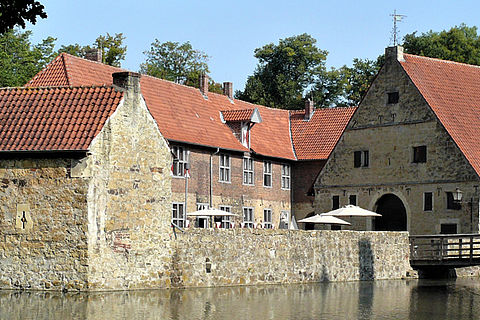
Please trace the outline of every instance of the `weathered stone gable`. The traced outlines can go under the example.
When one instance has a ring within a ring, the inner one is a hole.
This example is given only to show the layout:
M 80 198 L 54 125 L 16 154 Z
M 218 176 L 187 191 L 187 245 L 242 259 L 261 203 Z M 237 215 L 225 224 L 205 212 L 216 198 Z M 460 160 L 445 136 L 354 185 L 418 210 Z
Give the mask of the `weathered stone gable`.
M 88 194 L 89 289 L 122 289 L 163 287 L 168 286 L 169 277 L 160 271 L 168 269 L 170 263 L 169 250 L 169 231 L 171 208 L 171 180 L 170 171 L 171 157 L 169 148 L 148 110 L 142 97 L 137 93 L 127 91 L 124 99 L 120 104 L 101 132 L 92 143 L 87 167 L 85 173 L 91 175 Z
M 478 176 L 412 82 L 397 60 L 388 59 L 381 70 L 350 122 L 315 183 L 316 193 L 315 205 L 317 213 L 332 210 L 332 195 L 340 196 L 340 206 L 348 204 L 348 195 L 357 195 L 357 204 L 370 210 L 375 210 L 377 200 L 384 194 L 394 194 L 402 200 L 407 212 L 408 230 L 413 233 L 439 233 L 441 223 L 457 223 L 461 232 L 469 232 L 478 228 L 478 203 L 464 204 L 461 211 L 446 209 L 446 192 L 451 192 L 458 188 L 464 191 L 465 199 L 471 199 L 477 195 Z M 369 150 L 369 167 L 354 168 L 354 151 Z M 427 146 L 427 161 L 423 163 L 413 163 L 413 148 L 419 146 Z M 434 198 L 432 212 L 423 212 L 423 192 L 433 192 Z M 399 102 L 388 104 L 388 93 L 399 91 Z M 367 227 L 366 220 L 362 219 L 354 224 L 353 228 L 363 229 Z

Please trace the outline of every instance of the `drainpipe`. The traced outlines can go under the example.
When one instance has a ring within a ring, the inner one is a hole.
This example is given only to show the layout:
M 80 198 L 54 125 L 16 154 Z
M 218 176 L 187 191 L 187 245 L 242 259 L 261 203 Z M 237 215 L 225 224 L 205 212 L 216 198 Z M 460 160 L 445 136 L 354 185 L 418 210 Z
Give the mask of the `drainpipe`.
M 218 147 L 217 149 L 214 153 L 210 155 L 210 175 L 209 180 L 210 184 L 209 193 L 209 205 L 211 209 L 213 205 L 212 203 L 214 201 L 212 200 L 213 194 L 213 183 L 212 179 L 213 173 L 213 156 L 219 153 L 220 149 Z

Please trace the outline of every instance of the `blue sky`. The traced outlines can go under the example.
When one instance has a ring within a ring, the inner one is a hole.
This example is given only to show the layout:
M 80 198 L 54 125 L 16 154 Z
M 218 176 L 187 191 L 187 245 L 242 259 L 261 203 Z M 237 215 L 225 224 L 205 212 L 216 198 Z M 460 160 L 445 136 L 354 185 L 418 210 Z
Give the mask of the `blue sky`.
M 243 89 L 247 77 L 253 73 L 257 61 L 253 56 L 254 49 L 271 42 L 278 43 L 279 39 L 307 32 L 316 39 L 318 47 L 329 52 L 326 65 L 338 67 L 351 64 L 353 57 L 375 59 L 391 42 L 392 16 L 393 10 L 408 16 L 399 24 L 400 36 L 416 31 L 423 32 L 430 30 L 441 31 L 463 22 L 470 26 L 478 25 L 479 1 L 409 1 L 350 1 L 345 0 L 327 1 L 278 0 L 274 1 L 250 0 L 231 1 L 162 0 L 132 1 L 119 0 L 115 1 L 87 0 L 78 1 L 68 0 L 39 0 L 46 8 L 48 19 L 39 20 L 35 26 L 27 26 L 33 33 L 33 42 L 37 43 L 48 35 L 57 38 L 57 45 L 78 43 L 84 45 L 93 43 L 97 36 L 108 32 L 112 34 L 121 32 L 126 36 L 127 56 L 121 67 L 138 72 L 139 64 L 145 60 L 144 52 L 156 38 L 161 42 L 170 41 L 184 42 L 189 40 L 194 48 L 204 51 L 210 56 L 209 64 L 212 78 L 217 82 L 234 81 L 234 89 Z

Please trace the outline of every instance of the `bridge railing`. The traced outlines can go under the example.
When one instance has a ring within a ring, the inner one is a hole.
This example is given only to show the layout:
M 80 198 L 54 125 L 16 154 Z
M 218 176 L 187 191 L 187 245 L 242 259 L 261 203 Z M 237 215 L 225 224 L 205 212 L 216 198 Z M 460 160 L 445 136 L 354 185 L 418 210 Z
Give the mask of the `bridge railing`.
M 410 236 L 410 260 L 444 260 L 459 259 L 472 261 L 475 259 L 480 259 L 480 234 L 457 234 L 455 235 L 434 235 L 414 236 Z

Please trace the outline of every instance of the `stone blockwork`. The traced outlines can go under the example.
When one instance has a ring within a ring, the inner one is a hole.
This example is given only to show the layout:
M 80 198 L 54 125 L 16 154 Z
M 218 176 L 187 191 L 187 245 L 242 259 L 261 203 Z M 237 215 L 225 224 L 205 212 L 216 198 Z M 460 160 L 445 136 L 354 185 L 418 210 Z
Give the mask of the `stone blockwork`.
M 317 213 L 332 210 L 332 196 L 339 196 L 341 206 L 348 204 L 348 195 L 356 195 L 358 205 L 369 210 L 375 211 L 382 196 L 393 195 L 402 201 L 406 211 L 407 229 L 412 234 L 440 234 L 442 224 L 456 224 L 458 233 L 478 232 L 479 217 L 478 190 L 479 180 L 473 169 L 426 102 L 397 60 L 396 48 L 387 48 L 386 61 L 321 172 L 315 184 L 316 192 L 315 205 Z M 463 202 L 460 210 L 447 209 L 447 192 L 454 192 L 457 187 L 463 191 Z M 369 161 L 367 166 L 354 167 L 354 151 L 368 151 Z M 426 146 L 426 162 L 414 162 L 414 147 Z M 357 219 L 353 224 L 353 229 L 368 230 L 375 225 L 365 219 Z M 433 193 L 433 210 L 424 210 L 424 193 Z M 388 95 L 398 91 L 398 102 L 388 103 Z
M 181 234 L 172 247 L 174 257 L 171 270 L 172 285 L 181 287 L 247 285 L 277 283 L 290 283 L 384 279 L 401 279 L 410 271 L 408 232 L 305 231 L 232 229 L 234 230 L 217 229 L 203 230 L 196 229 Z
M 58 158 L 56 159 L 33 158 L 18 160 L 0 160 L 0 167 L 0 274 L 0 288 L 47 289 L 55 290 L 72 289 L 86 289 L 88 285 L 87 207 L 87 181 L 82 178 L 73 178 L 69 176 L 71 159 Z
M 163 271 L 170 267 L 169 238 L 169 230 L 171 209 L 171 179 L 170 172 L 171 156 L 167 142 L 163 138 L 143 99 L 139 93 L 138 81 L 133 77 L 127 85 L 127 91 L 122 102 L 91 145 L 91 153 L 83 174 L 91 176 L 88 192 L 88 212 L 89 290 L 169 287 L 170 278 Z

